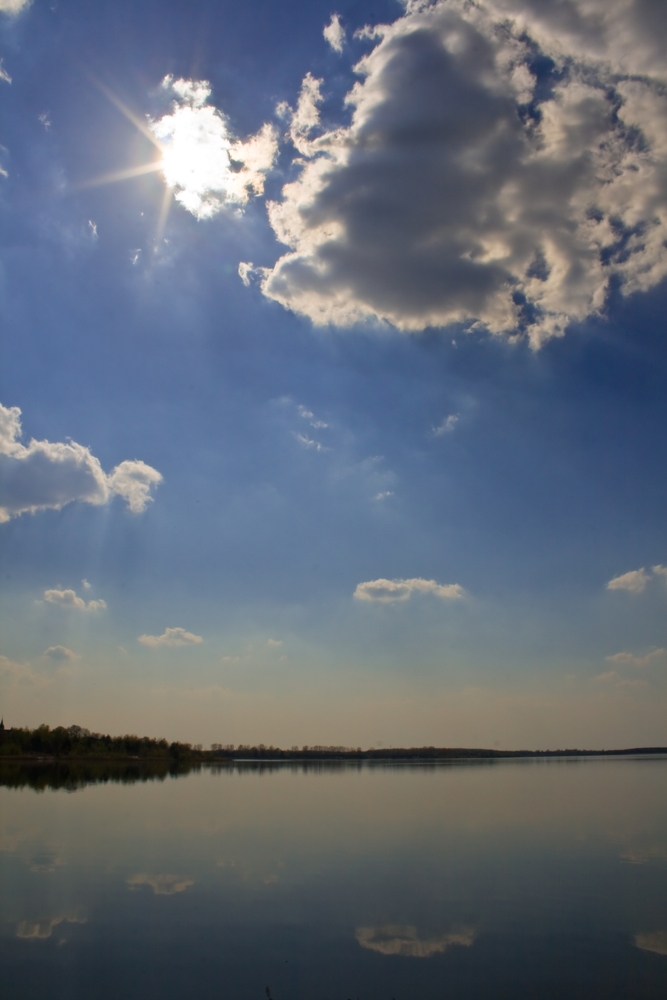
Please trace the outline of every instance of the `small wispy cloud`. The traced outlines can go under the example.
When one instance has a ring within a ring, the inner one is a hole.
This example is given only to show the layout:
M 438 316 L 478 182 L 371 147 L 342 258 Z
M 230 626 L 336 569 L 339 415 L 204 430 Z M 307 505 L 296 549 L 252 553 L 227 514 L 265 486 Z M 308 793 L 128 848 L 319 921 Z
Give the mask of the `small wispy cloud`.
M 333 50 L 340 54 L 342 52 L 345 39 L 345 31 L 340 21 L 340 16 L 336 13 L 331 15 L 331 20 L 323 31 L 323 36 Z
M 38 119 L 46 131 L 50 130 L 52 124 L 48 112 L 44 111 L 38 115 Z
M 624 688 L 633 688 L 644 687 L 648 684 L 645 680 L 637 679 L 630 679 L 622 676 L 616 671 L 611 671 L 599 674 L 595 677 L 595 681 L 610 684 L 616 687 Z
M 149 647 L 181 647 L 200 644 L 204 642 L 202 637 L 187 631 L 181 627 L 165 628 L 165 632 L 158 636 L 144 634 L 138 637 L 138 642 Z
M 73 610 L 85 612 L 95 612 L 106 609 L 106 602 L 102 599 L 86 602 L 83 598 L 79 597 L 73 589 L 61 589 L 56 588 L 45 590 L 43 595 L 46 602 L 59 607 L 64 610 Z
M 5 68 L 3 64 L 3 60 L 0 58 L 0 80 L 5 82 L 11 85 L 12 78 Z
M 56 645 L 46 649 L 43 656 L 48 658 L 55 663 L 62 663 L 78 659 L 78 656 L 73 651 L 66 647 L 61 645 Z
M 438 425 L 433 427 L 431 432 L 434 437 L 440 437 L 453 432 L 460 421 L 460 414 L 450 414 Z
M 386 603 L 408 600 L 413 593 L 431 594 L 439 598 L 447 600 L 464 598 L 466 592 L 463 587 L 458 584 L 440 584 L 433 580 L 427 580 L 422 578 L 402 579 L 380 579 L 364 582 L 357 585 L 353 596 L 359 600 Z
M 282 640 L 277 640 L 272 638 L 268 638 L 266 645 L 273 648 L 280 648 L 283 644 Z
M 306 449 L 313 450 L 320 452 L 332 450 L 325 446 L 320 442 L 314 439 L 309 438 L 306 434 L 295 432 L 294 435 L 295 439 Z
M 623 666 L 631 666 L 639 668 L 643 668 L 667 658 L 667 649 L 663 648 L 657 648 L 642 656 L 640 656 L 627 652 L 620 652 L 606 657 L 607 662 Z
M 395 495 L 394 492 L 395 491 L 388 490 L 384 491 L 381 491 L 374 495 L 373 499 L 380 502 L 385 500 L 390 497 Z
M 301 404 L 298 408 L 299 415 L 303 418 L 308 420 L 311 426 L 316 429 L 328 428 L 328 423 L 324 421 L 315 418 L 314 413 Z

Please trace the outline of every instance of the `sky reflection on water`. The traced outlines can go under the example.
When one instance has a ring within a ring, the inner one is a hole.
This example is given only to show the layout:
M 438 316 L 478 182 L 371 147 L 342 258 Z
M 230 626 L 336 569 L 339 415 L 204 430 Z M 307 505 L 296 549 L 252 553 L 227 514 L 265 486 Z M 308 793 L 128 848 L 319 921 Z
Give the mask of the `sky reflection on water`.
M 129 997 L 265 998 L 267 985 L 273 1000 L 521 997 L 663 998 L 667 984 L 667 760 L 595 759 L 451 764 L 441 766 L 285 767 L 242 765 L 132 783 L 91 783 L 69 795 L 65 790 L 0 787 L 0 946 L 6 995 L 34 998 Z

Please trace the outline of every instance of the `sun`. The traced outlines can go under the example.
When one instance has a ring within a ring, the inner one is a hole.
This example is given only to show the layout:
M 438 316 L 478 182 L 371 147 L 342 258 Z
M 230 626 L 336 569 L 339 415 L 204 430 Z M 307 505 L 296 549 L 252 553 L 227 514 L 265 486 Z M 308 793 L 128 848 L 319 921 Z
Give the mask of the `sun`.
M 265 173 L 272 167 L 277 151 L 277 136 L 273 125 L 264 125 L 257 134 L 244 141 L 232 140 L 225 116 L 208 101 L 212 90 L 207 81 L 176 80 L 169 74 L 160 86 L 174 98 L 171 112 L 155 120 L 148 118 L 143 120 L 130 109 L 104 84 L 94 79 L 95 84 L 118 109 L 153 145 L 159 155 L 148 163 L 107 174 L 81 186 L 91 187 L 128 179 L 152 172 L 160 172 L 165 182 L 165 192 L 159 216 L 157 246 L 163 234 L 172 197 L 198 219 L 206 219 L 218 214 L 227 204 L 243 207 L 251 196 L 263 194 Z

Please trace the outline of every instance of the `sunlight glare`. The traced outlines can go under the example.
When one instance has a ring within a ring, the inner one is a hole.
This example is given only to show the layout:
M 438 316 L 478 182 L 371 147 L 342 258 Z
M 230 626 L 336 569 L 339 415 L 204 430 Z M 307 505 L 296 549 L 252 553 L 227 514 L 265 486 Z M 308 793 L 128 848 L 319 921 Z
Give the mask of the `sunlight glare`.
M 217 213 L 225 202 L 231 172 L 229 150 L 231 145 L 225 122 L 213 106 L 197 107 L 183 106 L 150 125 L 153 133 L 163 144 L 162 171 L 167 185 L 175 191 L 175 198 L 197 218 L 207 218 Z
M 257 134 L 244 141 L 232 140 L 224 115 L 214 106 L 208 103 L 211 91 L 208 81 L 180 80 L 167 75 L 161 88 L 174 94 L 172 113 L 149 123 L 149 129 L 162 150 L 161 169 L 168 187 L 173 190 L 175 199 L 198 219 L 209 218 L 221 211 L 225 205 L 244 206 L 252 194 L 262 195 L 265 175 L 273 164 L 277 151 L 277 133 L 272 125 L 264 125 Z

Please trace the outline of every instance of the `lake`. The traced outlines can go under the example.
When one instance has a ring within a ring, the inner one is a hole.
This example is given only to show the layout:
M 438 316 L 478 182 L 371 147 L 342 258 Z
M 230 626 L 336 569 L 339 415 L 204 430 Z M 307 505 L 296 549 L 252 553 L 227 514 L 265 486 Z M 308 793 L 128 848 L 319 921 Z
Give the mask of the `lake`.
M 0 766 L 0 940 L 3 994 L 8 998 L 87 1000 L 184 997 L 202 1000 L 480 1000 L 490 998 L 605 998 L 662 998 L 667 997 L 667 758 L 593 758 L 403 764 L 237 764 L 173 775 L 133 767 L 41 768 L 7 763 Z

